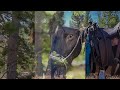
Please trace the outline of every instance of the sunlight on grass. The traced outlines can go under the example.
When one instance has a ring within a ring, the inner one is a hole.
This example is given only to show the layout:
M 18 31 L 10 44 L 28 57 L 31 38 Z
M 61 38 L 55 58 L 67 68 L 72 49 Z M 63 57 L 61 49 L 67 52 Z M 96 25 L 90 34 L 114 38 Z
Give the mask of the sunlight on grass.
M 85 47 L 84 43 L 83 43 L 81 52 L 79 56 L 73 60 L 71 69 L 68 71 L 66 75 L 67 79 L 85 79 L 85 58 L 84 45 Z
M 75 66 L 69 71 L 68 72 L 66 75 L 67 79 L 85 79 L 85 71 L 84 67 L 76 66 L 75 68 Z
M 45 72 L 48 64 L 49 57 L 49 54 L 43 53 L 42 54 L 42 59 L 43 69 Z
M 85 61 L 85 49 L 84 51 L 85 47 L 85 43 L 83 43 L 82 46 L 81 52 L 79 56 L 72 61 L 81 62 L 83 64 Z

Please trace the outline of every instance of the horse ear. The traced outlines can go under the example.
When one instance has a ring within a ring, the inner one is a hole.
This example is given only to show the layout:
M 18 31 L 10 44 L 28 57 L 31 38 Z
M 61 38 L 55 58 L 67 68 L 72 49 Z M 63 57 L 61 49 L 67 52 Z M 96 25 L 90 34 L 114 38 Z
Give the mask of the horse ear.
M 50 30 L 49 31 L 50 36 L 51 36 L 59 30 L 59 26 L 58 25 L 56 26 L 52 26 Z
M 55 30 L 55 33 L 57 33 L 59 29 L 59 26 L 57 26 Z

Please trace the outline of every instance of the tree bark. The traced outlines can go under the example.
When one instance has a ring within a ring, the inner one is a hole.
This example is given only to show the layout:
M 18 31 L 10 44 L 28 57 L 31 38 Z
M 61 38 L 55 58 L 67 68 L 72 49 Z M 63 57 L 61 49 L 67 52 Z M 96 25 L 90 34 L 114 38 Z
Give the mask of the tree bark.
M 8 42 L 8 54 L 7 67 L 7 79 L 16 79 L 16 75 L 17 61 L 17 39 L 18 33 L 13 33 L 15 34 L 10 35 Z
M 43 14 L 44 16 L 43 12 L 35 12 L 35 59 L 37 60 L 36 71 L 36 76 L 41 77 L 43 76 L 43 71 L 42 58 L 41 54 L 42 48 L 41 49 L 42 45 L 41 47 L 42 43 L 41 38 L 40 32 L 41 34 L 41 30 L 40 26 L 43 19 Z
M 17 73 L 16 68 L 17 70 L 17 57 L 18 43 L 17 45 L 18 40 L 19 30 L 17 17 L 15 16 L 15 12 L 13 12 L 12 15 L 12 21 L 13 25 L 15 28 L 15 33 L 14 31 L 11 35 L 10 33 L 10 36 L 8 40 L 8 51 L 7 66 L 7 79 L 16 79 Z
M 36 75 L 38 76 L 42 76 L 43 74 L 42 60 L 41 53 L 41 49 L 42 51 L 41 46 L 41 41 L 40 34 L 41 33 L 37 32 L 35 34 L 35 53 L 37 62 L 36 71 Z

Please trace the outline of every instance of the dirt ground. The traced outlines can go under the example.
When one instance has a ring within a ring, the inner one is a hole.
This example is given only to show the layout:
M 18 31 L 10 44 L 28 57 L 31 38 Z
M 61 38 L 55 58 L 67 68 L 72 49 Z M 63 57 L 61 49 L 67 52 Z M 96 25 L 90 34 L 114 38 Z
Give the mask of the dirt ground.
M 86 79 L 98 79 L 97 76 L 90 74 L 92 75 L 87 76 Z M 120 76 L 108 76 L 110 77 L 106 77 L 106 79 L 120 79 Z

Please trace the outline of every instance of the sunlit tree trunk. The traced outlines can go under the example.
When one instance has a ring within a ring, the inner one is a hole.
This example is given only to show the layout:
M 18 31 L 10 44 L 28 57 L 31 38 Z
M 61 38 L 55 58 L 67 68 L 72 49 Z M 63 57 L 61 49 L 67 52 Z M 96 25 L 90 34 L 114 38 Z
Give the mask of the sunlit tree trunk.
M 35 53 L 37 62 L 36 71 L 36 75 L 38 76 L 42 76 L 43 74 L 42 60 L 41 53 L 41 49 L 42 51 L 41 46 L 41 42 L 40 33 L 39 32 L 35 32 Z
M 40 29 L 42 28 L 40 28 L 42 17 L 43 12 L 35 12 L 35 59 L 37 60 L 36 71 L 36 76 L 41 76 L 39 77 L 43 76 L 43 71 L 42 58 L 41 53 L 42 49 L 41 46 L 42 44 L 40 32 L 42 31 Z

